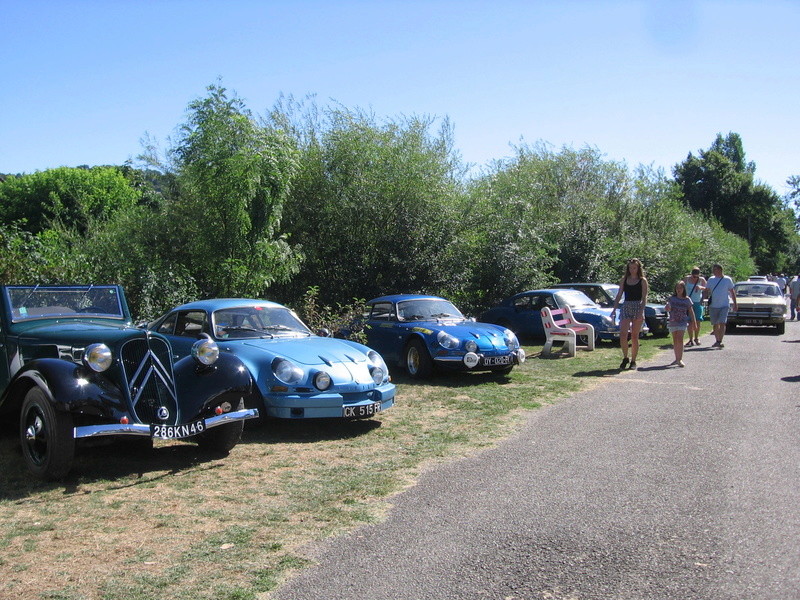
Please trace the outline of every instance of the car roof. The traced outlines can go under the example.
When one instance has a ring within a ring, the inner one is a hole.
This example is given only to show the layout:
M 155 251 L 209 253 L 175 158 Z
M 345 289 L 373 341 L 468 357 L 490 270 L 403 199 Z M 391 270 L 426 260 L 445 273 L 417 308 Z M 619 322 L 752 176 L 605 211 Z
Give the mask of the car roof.
M 617 284 L 613 283 L 587 282 L 574 282 L 572 283 L 561 283 L 552 285 L 555 288 L 569 288 L 573 286 L 593 286 L 605 288 L 613 287 L 617 287 Z
M 780 286 L 775 282 L 763 280 L 755 279 L 757 280 L 750 279 L 741 281 L 736 282 L 735 285 L 745 284 L 750 285 L 765 286 L 772 286 L 780 288 Z
M 370 300 L 366 303 L 369 305 L 380 302 L 389 302 L 396 303 L 402 301 L 419 299 L 434 300 L 444 300 L 446 299 L 436 296 L 412 294 L 394 294 L 380 297 Z
M 222 309 L 243 307 L 250 306 L 259 306 L 267 308 L 282 308 L 286 309 L 287 307 L 275 302 L 264 300 L 241 298 L 218 298 L 216 299 L 208 299 L 195 301 L 184 304 L 177 307 L 172 310 L 203 310 L 211 312 Z

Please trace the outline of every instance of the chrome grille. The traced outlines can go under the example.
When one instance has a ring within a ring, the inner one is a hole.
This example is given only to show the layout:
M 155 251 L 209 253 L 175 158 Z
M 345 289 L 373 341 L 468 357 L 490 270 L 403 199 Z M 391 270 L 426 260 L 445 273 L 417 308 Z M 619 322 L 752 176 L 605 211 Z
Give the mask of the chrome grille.
M 178 407 L 170 349 L 165 340 L 148 336 L 148 337 L 128 341 L 122 346 L 120 354 L 126 386 L 129 392 L 132 409 L 138 420 L 143 423 L 169 424 L 173 425 L 179 422 Z
M 772 307 L 745 307 L 739 306 L 739 309 L 736 314 L 740 317 L 749 318 L 764 318 L 772 316 Z

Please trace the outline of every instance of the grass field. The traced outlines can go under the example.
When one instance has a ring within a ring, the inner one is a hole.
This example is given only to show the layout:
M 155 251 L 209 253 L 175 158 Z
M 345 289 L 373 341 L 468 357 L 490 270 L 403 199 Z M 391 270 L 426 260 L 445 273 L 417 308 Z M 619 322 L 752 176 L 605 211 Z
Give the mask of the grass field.
M 601 344 L 595 352 L 579 351 L 576 358 L 539 359 L 540 346 L 525 346 L 530 359 L 506 378 L 483 374 L 441 374 L 422 384 L 396 373 L 397 405 L 374 420 L 343 422 L 248 422 L 242 442 L 224 459 L 209 458 L 188 442 L 157 442 L 152 454 L 140 455 L 119 444 L 80 450 L 73 471 L 63 483 L 43 484 L 32 480 L 23 468 L 14 426 L 0 430 L 0 599 L 111 600 L 193 599 L 240 600 L 266 598 L 285 576 L 305 565 L 302 546 L 382 517 L 388 509 L 388 497 L 414 483 L 420 472 L 439 461 L 463 456 L 494 444 L 519 427 L 525 412 L 618 375 L 620 348 Z M 643 360 L 670 346 L 667 339 L 645 339 L 640 355 Z

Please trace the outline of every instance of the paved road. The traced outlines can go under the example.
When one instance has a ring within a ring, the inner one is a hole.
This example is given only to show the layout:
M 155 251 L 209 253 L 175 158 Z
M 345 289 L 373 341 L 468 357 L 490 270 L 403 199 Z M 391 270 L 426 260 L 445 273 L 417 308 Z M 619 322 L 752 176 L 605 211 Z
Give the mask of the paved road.
M 686 369 L 663 367 L 673 359 L 669 353 L 618 376 L 609 383 L 533 413 L 521 433 L 492 450 L 433 469 L 416 486 L 396 497 L 389 519 L 308 550 L 318 564 L 286 583 L 270 597 L 283 600 L 450 600 L 490 599 L 495 600 L 800 599 L 800 322 L 790 322 L 785 336 L 745 333 L 727 336 L 724 350 L 709 350 L 711 338 L 705 335 L 701 348 L 686 351 Z

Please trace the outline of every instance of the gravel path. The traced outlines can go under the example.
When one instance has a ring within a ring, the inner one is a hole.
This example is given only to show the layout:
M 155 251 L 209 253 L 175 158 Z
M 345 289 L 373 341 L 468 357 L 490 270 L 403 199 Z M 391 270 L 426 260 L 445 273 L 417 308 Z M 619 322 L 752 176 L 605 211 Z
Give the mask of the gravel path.
M 317 564 L 286 583 L 269 597 L 279 600 L 329 599 L 390 600 L 496 599 L 500 600 L 799 599 L 800 591 L 800 322 L 789 322 L 784 337 L 765 331 L 727 335 L 723 350 L 710 350 L 711 336 L 704 336 L 702 347 L 685 352 L 686 368 L 665 367 L 673 359 L 670 351 L 606 384 L 532 413 L 523 431 L 494 449 L 432 469 L 414 487 L 396 497 L 388 519 L 307 550 Z

